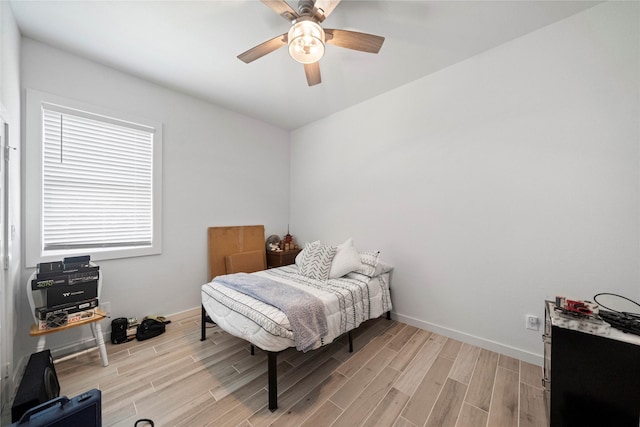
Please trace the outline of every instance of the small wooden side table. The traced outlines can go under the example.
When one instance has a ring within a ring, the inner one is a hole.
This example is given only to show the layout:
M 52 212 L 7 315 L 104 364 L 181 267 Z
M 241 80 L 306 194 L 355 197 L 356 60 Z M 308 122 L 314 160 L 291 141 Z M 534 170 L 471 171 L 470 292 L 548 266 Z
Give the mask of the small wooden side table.
M 39 330 L 36 324 L 38 321 L 35 311 L 36 305 L 34 298 L 34 293 L 38 292 L 42 294 L 42 290 L 32 291 L 31 286 L 32 281 L 36 276 L 37 272 L 35 270 L 31 275 L 26 283 L 27 298 L 29 302 L 31 313 L 36 323 L 32 324 L 29 335 L 38 337 L 37 352 L 44 350 L 46 342 L 46 338 L 48 334 L 54 333 L 70 329 L 78 326 L 89 325 L 96 342 L 96 347 L 99 349 L 101 358 L 104 366 L 108 366 L 108 362 L 107 353 L 101 326 L 100 321 L 106 318 L 107 314 L 98 307 L 94 316 L 80 321 L 65 325 L 60 327 L 43 330 Z M 98 298 L 100 298 L 102 285 L 103 275 L 101 271 L 98 280 Z
M 46 335 L 83 325 L 89 325 L 96 341 L 96 346 L 99 350 L 102 361 L 104 366 L 108 366 L 108 362 L 107 353 L 101 327 L 99 322 L 107 317 L 107 313 L 99 308 L 96 308 L 94 316 L 90 318 L 66 325 L 60 327 L 43 330 L 39 330 L 37 324 L 32 324 L 30 331 L 30 336 L 39 336 L 37 347 L 37 352 L 44 351 Z
M 292 264 L 295 262 L 295 257 L 300 253 L 302 249 L 292 249 L 294 250 L 282 251 L 278 252 L 272 251 L 267 251 L 267 268 L 272 268 L 284 266 Z

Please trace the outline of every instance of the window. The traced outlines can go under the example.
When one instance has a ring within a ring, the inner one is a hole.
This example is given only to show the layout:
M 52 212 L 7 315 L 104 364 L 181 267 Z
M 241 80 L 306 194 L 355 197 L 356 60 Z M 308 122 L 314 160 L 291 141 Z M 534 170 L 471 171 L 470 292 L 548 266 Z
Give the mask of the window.
M 88 106 L 36 91 L 27 91 L 27 201 L 27 264 L 32 267 L 39 262 L 60 259 L 65 256 L 89 253 L 94 260 L 155 254 L 160 253 L 160 217 L 161 125 L 129 118 L 120 113 L 106 113 L 97 107 Z

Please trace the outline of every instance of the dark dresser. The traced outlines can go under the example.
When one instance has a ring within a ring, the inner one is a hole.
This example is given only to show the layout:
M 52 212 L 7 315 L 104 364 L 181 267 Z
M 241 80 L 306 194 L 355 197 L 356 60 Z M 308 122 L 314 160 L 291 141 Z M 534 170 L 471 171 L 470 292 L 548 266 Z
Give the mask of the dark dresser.
M 551 427 L 588 427 L 593 426 L 638 427 L 640 423 L 640 336 L 625 333 L 612 327 L 606 335 L 599 335 L 604 331 L 595 325 L 578 321 L 572 322 L 555 311 L 555 304 L 551 301 L 545 301 L 544 364 L 544 377 L 543 382 L 546 392 Z
M 271 251 L 267 251 L 267 267 L 272 268 L 284 266 L 292 264 L 295 262 L 295 258 L 301 251 L 301 249 L 295 249 L 293 250 L 283 251 L 277 252 Z

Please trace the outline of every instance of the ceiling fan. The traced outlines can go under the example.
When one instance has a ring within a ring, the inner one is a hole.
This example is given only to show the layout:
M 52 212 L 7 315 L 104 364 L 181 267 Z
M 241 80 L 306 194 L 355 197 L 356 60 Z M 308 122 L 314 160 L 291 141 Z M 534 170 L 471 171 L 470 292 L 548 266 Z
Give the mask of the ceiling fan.
M 339 0 L 298 0 L 298 13 L 284 0 L 261 0 L 264 4 L 284 18 L 291 22 L 291 27 L 288 32 L 280 35 L 262 43 L 240 54 L 238 58 L 244 62 L 249 63 L 288 44 L 291 57 L 304 65 L 308 85 L 312 86 L 321 83 L 320 69 L 318 61 L 323 57 L 325 50 L 325 43 L 349 49 L 372 53 L 378 53 L 385 39 L 380 36 L 352 31 L 333 29 L 323 29 L 320 25 L 329 15 L 341 1 Z

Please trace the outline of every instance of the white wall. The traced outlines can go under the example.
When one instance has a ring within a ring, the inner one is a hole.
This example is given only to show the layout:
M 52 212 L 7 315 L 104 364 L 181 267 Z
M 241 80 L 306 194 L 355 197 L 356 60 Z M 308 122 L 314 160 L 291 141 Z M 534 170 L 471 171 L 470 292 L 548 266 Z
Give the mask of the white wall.
M 141 317 L 148 314 L 170 314 L 200 306 L 200 287 L 208 279 L 206 231 L 209 226 L 265 224 L 266 233 L 284 234 L 288 220 L 289 182 L 289 137 L 286 131 L 155 85 L 29 39 L 22 39 L 22 86 L 162 122 L 163 126 L 163 250 L 161 255 L 99 262 L 104 278 L 101 302 L 111 302 L 112 317 L 133 316 Z M 78 329 L 48 336 L 47 346 L 55 349 L 80 339 Z M 35 349 L 36 340 L 28 337 L 27 328 L 31 321 L 25 296 L 22 300 L 25 354 Z M 25 269 L 22 276 L 24 281 L 34 269 Z M 83 334 L 88 337 L 90 333 L 87 327 Z
M 17 149 L 11 151 L 11 160 L 8 165 L 8 184 L 2 189 L 8 196 L 8 216 L 6 220 L 9 231 L 13 226 L 18 237 L 20 230 L 20 142 L 21 133 L 20 118 L 20 78 L 19 74 L 20 60 L 20 34 L 8 2 L 0 0 L 0 116 L 9 125 L 8 142 Z M 18 311 L 14 308 L 21 292 L 21 249 L 19 239 L 2 235 L 1 240 L 7 238 L 9 261 L 7 270 L 1 269 L 2 279 L 0 285 L 4 287 L 0 295 L 0 353 L 2 404 L 5 405 L 13 396 L 13 387 L 17 380 L 17 376 L 21 374 L 14 363 L 14 339 L 17 335 Z M 4 172 L 5 165 L 0 168 Z
M 541 363 L 541 333 L 524 329 L 526 313 L 544 317 L 543 301 L 558 294 L 589 300 L 599 291 L 610 291 L 640 300 L 639 271 L 639 167 L 640 59 L 639 2 L 611 2 L 595 7 L 291 133 L 291 230 L 302 242 L 317 239 L 336 244 L 351 236 L 360 249 L 380 249 L 382 258 L 395 265 L 392 286 L 395 316 L 404 321 L 536 363 Z

